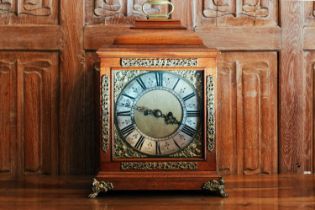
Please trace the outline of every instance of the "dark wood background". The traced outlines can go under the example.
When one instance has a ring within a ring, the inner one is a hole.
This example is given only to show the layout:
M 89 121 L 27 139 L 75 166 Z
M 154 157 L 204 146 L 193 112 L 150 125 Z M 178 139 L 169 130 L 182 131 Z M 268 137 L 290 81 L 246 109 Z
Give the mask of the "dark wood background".
M 77 174 L 94 174 L 98 165 L 97 138 L 97 120 L 94 100 L 95 90 L 94 66 L 98 61 L 95 51 L 100 47 L 111 42 L 116 35 L 124 33 L 133 33 L 128 28 L 136 18 L 142 18 L 139 7 L 143 0 L 0 0 L 0 177 L 13 177 L 34 174 L 60 175 Z M 314 121 L 313 117 L 314 103 L 315 39 L 315 2 L 278 0 L 174 0 L 176 8 L 173 18 L 180 19 L 191 30 L 195 30 L 203 39 L 207 46 L 217 48 L 223 51 L 219 66 L 219 79 L 218 136 L 217 140 L 218 154 L 218 169 L 222 175 L 235 174 L 261 174 L 314 172 Z

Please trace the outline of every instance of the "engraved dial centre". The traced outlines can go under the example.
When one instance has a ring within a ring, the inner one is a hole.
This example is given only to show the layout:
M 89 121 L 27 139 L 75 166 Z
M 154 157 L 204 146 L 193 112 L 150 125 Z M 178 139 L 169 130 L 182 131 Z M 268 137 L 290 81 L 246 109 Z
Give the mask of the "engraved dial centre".
M 166 119 L 167 118 L 172 116 L 177 121 L 181 121 L 183 117 L 182 107 L 178 99 L 171 93 L 165 90 L 152 90 L 142 96 L 136 104 L 137 109 L 135 109 L 134 119 L 137 126 L 139 130 L 148 136 L 159 139 L 160 138 L 164 138 L 169 136 L 176 132 L 179 128 L 179 124 L 173 123 L 168 123 Z

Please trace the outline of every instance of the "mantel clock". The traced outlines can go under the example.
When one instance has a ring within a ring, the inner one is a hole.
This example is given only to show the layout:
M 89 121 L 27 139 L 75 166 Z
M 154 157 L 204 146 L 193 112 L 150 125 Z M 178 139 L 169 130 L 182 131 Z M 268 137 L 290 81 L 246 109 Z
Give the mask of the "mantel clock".
M 149 20 L 147 21 L 137 21 L 131 33 L 117 37 L 112 45 L 101 49 L 97 52 L 100 58 L 101 64 L 99 77 L 100 85 L 100 122 L 101 126 L 100 145 L 100 170 L 92 185 L 93 192 L 89 197 L 96 197 L 99 193 L 114 190 L 203 190 L 215 192 L 224 197 L 227 195 L 224 190 L 224 181 L 216 172 L 216 76 L 218 51 L 205 47 L 200 39 L 195 33 L 186 31 L 181 25 L 179 21 L 171 20 Z

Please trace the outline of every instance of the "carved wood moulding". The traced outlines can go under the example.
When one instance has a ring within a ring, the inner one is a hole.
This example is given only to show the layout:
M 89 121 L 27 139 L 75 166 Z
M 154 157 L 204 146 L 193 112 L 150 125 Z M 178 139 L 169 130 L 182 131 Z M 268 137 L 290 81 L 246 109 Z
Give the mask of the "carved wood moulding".
M 59 0 L 0 0 L 0 24 L 3 25 L 26 24 L 58 24 L 58 8 Z
M 87 16 L 87 21 L 90 23 L 103 23 L 107 25 L 128 25 L 133 24 L 136 19 L 146 19 L 142 12 L 142 4 L 148 0 L 92 0 L 92 2 L 86 2 Z M 149 13 L 155 13 L 161 10 L 165 10 L 165 8 L 160 8 L 153 6 L 146 5 L 146 11 Z
M 222 102 L 220 107 L 218 107 L 218 153 L 219 170 L 224 174 L 271 174 L 276 172 L 277 146 L 277 124 L 276 89 L 277 76 L 276 55 L 273 53 L 256 53 L 240 53 L 225 53 L 224 60 L 219 67 L 220 69 L 218 77 L 218 100 Z
M 315 26 L 315 2 L 310 2 L 306 1 L 308 2 L 304 2 L 304 7 L 305 21 L 305 25 L 308 26 Z
M 23 14 L 27 15 L 42 16 L 47 16 L 51 15 L 52 5 L 52 0 L 0 0 L 0 14 L 11 13 L 18 15 Z
M 14 0 L 0 0 L 0 15 L 6 13 L 10 13 L 12 10 L 12 5 L 13 7 L 12 1 Z
M 199 0 L 196 1 L 198 5 L 195 6 L 196 10 L 195 14 L 197 14 L 195 26 L 198 27 L 225 26 L 276 26 L 278 21 L 277 17 L 278 13 L 278 1 L 262 0 Z

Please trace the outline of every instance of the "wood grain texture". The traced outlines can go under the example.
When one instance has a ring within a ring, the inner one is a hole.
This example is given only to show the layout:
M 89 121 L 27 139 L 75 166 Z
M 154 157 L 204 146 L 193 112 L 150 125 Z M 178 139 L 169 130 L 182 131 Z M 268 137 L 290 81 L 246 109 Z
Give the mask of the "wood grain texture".
M 218 121 L 218 169 L 223 174 L 243 174 L 247 175 L 256 174 L 272 174 L 277 173 L 277 75 L 277 53 L 242 53 L 236 52 L 234 53 L 223 53 L 219 69 L 219 75 L 218 96 L 219 100 Z
M 85 88 L 84 93 L 85 97 L 84 101 L 85 111 L 85 119 L 86 123 L 85 128 L 85 138 L 87 138 L 85 145 L 85 157 L 87 160 L 87 165 L 84 170 L 83 174 L 95 174 L 99 166 L 99 158 L 97 154 L 99 153 L 99 142 L 94 140 L 99 138 L 99 127 L 98 111 L 97 113 L 98 107 L 98 100 L 97 96 L 98 96 L 99 85 L 97 81 L 98 79 L 98 72 L 97 72 L 99 64 L 99 59 L 95 52 L 86 52 L 86 58 L 85 79 Z
M 212 48 L 217 48 L 221 50 L 274 50 L 281 49 L 281 29 L 277 27 L 273 28 L 260 28 L 256 29 L 250 28 L 215 28 L 203 30 L 197 30 L 198 35 L 201 36 L 206 46 Z M 102 46 L 108 45 L 112 43 L 115 37 L 119 35 L 126 34 L 139 33 L 139 30 L 133 30 L 121 28 L 106 27 L 94 26 L 86 26 L 84 32 L 84 48 L 87 50 L 95 50 Z
M 4 75 L 9 75 L 9 77 L 3 77 L 2 83 L 6 85 L 2 89 L 2 97 L 6 96 L 6 100 L 1 100 L 1 105 L 7 113 L 1 113 L 1 123 L 3 120 L 4 133 L 1 140 L 6 143 L 0 145 L 3 157 L 1 170 L 5 172 L 10 172 L 12 176 L 22 176 L 26 174 L 57 174 L 58 153 L 57 149 L 58 141 L 57 114 L 57 106 L 58 73 L 57 69 L 58 65 L 57 53 L 32 53 L 10 52 L 0 52 L 0 60 L 4 60 L 1 65 L 2 69 L 1 73 Z
M 315 48 L 314 36 L 315 32 L 315 27 L 305 27 L 304 30 L 304 43 L 303 43 L 304 45 L 303 49 L 306 50 L 314 50 Z
M 1 176 L 11 176 L 15 174 L 16 170 L 16 162 L 14 158 L 11 158 L 16 150 L 16 101 L 17 103 L 16 94 L 16 73 L 17 69 L 16 63 L 9 59 L 5 58 L 1 58 L 0 61 L 0 99 L 1 103 L 0 108 L 0 128 L 2 132 L 0 134 L 0 172 Z
M 315 132 L 314 114 L 315 100 L 314 102 L 315 88 L 314 84 L 315 78 L 315 53 L 314 51 L 304 52 L 304 61 L 305 71 L 308 76 L 306 82 L 307 80 L 308 87 L 306 91 L 306 95 L 308 96 L 308 99 L 306 104 L 305 111 L 307 113 L 306 117 L 306 121 L 309 122 L 305 127 L 305 135 L 306 133 L 305 140 L 306 138 L 305 145 L 305 162 L 305 171 L 311 172 L 315 173 L 315 154 L 314 156 L 315 147 L 314 130 Z
M 89 136 L 87 136 L 86 131 L 87 122 L 85 117 L 86 109 L 85 111 L 86 96 L 84 91 L 85 87 L 85 53 L 83 50 L 83 12 L 83 2 L 74 0 L 62 1 L 60 10 L 61 14 L 61 27 L 63 38 L 63 46 L 61 54 L 61 84 L 60 107 L 60 170 L 61 174 L 78 174 L 82 173 L 86 170 L 89 160 L 85 159 L 86 153 L 86 144 L 91 141 Z
M 219 198 L 215 196 L 196 191 L 182 192 L 114 192 L 102 195 L 97 199 L 87 199 L 87 196 L 90 192 L 87 186 L 90 186 L 92 180 L 88 177 L 30 177 L 18 182 L 14 181 L 0 181 L 0 208 L 8 210 L 16 210 L 14 209 L 27 210 L 31 209 L 38 210 L 55 209 L 68 210 L 69 208 L 79 210 L 91 209 L 100 210 L 104 209 L 119 210 L 144 210 L 148 209 L 163 210 L 171 210 L 175 209 L 188 210 L 194 209 L 201 210 L 209 210 L 213 209 L 228 210 L 250 210 L 254 209 L 265 210 L 285 210 L 296 209 L 303 210 L 312 209 L 314 205 L 315 183 L 314 176 L 231 176 L 226 178 L 226 189 L 230 196 L 226 199 Z M 75 199 L 76 204 L 72 203 Z
M 313 132 L 306 130 L 307 124 L 309 123 L 306 118 L 306 105 L 310 99 L 306 94 L 306 90 L 310 88 L 307 79 L 309 76 L 303 67 L 303 2 L 291 1 L 287 1 L 283 0 L 281 8 L 282 19 L 281 20 L 283 33 L 282 38 L 282 48 L 280 56 L 280 129 L 280 142 L 279 146 L 280 168 L 280 172 L 284 173 L 291 172 L 295 172 L 302 173 L 310 167 L 304 160 L 310 159 L 306 153 L 308 142 L 307 136 L 309 136 L 308 132 Z
M 60 31 L 58 26 L 27 26 L 23 27 L 17 26 L 0 26 L 0 43 L 1 49 L 10 50 L 26 50 L 30 49 L 37 50 L 43 50 L 48 49 L 53 50 L 60 49 L 62 44 L 61 40 Z M 1 16 L 0 19 L 1 21 Z
M 193 8 L 193 1 L 189 0 L 172 0 L 172 2 L 175 6 L 176 4 L 174 12 L 172 15 L 172 19 L 176 19 L 181 21 L 182 25 L 188 28 L 188 29 L 192 29 L 193 27 L 193 17 L 194 19 L 193 12 L 194 12 L 192 8 Z

